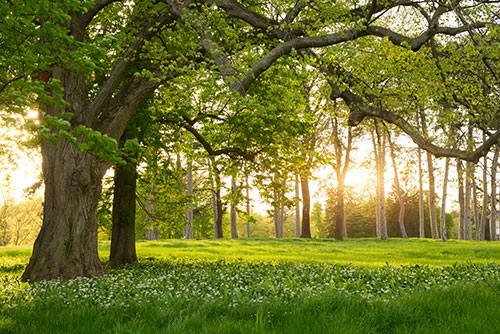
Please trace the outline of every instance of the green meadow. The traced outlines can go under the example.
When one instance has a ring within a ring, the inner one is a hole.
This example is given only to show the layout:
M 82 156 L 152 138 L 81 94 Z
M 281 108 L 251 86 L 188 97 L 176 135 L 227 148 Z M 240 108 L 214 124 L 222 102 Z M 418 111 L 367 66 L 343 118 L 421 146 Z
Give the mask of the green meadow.
M 0 247 L 0 333 L 495 333 L 500 332 L 500 294 L 500 245 L 492 242 L 413 240 L 394 239 L 384 242 L 373 239 L 354 239 L 341 242 L 330 240 L 274 239 L 238 240 L 174 240 L 136 243 L 140 263 L 116 269 L 108 268 L 108 274 L 101 278 L 83 278 L 70 281 L 48 281 L 31 284 L 20 282 L 19 278 L 31 252 L 31 247 Z M 109 251 L 109 244 L 103 242 L 99 249 L 104 263 Z

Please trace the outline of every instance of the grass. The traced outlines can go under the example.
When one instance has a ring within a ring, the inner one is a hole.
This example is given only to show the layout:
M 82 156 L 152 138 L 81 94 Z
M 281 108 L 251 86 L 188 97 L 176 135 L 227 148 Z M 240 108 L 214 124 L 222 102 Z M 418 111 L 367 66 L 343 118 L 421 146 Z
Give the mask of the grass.
M 28 285 L 18 279 L 30 254 L 30 247 L 0 247 L 0 333 L 493 333 L 500 332 L 500 297 L 484 281 L 483 274 L 496 290 L 500 290 L 500 247 L 497 243 L 456 241 L 445 243 L 429 240 L 393 240 L 382 242 L 371 239 L 337 242 L 329 240 L 262 240 L 187 241 L 177 240 L 138 243 L 139 264 L 111 270 L 102 279 L 81 279 L 70 281 L 51 281 Z M 106 258 L 110 244 L 100 244 L 100 255 Z
M 152 242 L 138 242 L 137 247 L 138 254 L 143 257 L 151 257 L 169 259 L 185 258 L 228 259 L 241 259 L 251 261 L 281 261 L 350 264 L 372 267 L 388 264 L 396 266 L 416 264 L 434 266 L 452 265 L 458 263 L 469 261 L 476 263 L 487 263 L 500 259 L 500 243 L 450 240 L 446 244 L 438 240 L 420 239 L 403 240 L 399 239 L 391 239 L 387 241 L 382 241 L 375 239 L 352 239 L 342 242 L 338 242 L 331 239 L 286 239 L 282 240 L 270 239 L 242 239 L 237 241 L 229 240 L 218 241 L 210 240 L 172 240 Z M 101 244 L 101 254 L 107 256 L 109 249 L 109 244 Z

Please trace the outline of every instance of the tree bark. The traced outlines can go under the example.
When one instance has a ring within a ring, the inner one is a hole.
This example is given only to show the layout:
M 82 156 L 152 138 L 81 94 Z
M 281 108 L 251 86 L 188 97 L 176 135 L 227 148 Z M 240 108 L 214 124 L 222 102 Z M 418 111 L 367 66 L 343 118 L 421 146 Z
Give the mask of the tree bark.
M 193 216 L 193 198 L 192 200 L 193 192 L 193 178 L 192 165 L 192 161 L 189 161 L 187 165 L 186 189 L 186 194 L 188 198 L 188 208 L 186 212 L 186 219 L 187 225 L 184 229 L 184 239 L 194 239 Z
M 42 141 L 42 167 L 45 187 L 44 214 L 42 228 L 35 242 L 31 258 L 22 276 L 22 280 L 31 282 L 49 279 L 69 279 L 77 277 L 94 277 L 103 275 L 104 271 L 98 256 L 97 241 L 97 207 L 101 189 L 101 180 L 108 167 L 108 163 L 98 162 L 92 154 L 79 152 L 73 145 L 61 139 L 58 146 Z
M 125 264 L 136 263 L 137 259 L 135 241 L 136 192 L 137 169 L 137 153 L 130 159 L 126 159 L 127 165 L 117 165 L 115 170 L 112 218 L 112 229 L 111 244 L 109 262 L 112 267 L 120 266 Z M 128 138 L 128 132 L 125 131 L 121 139 L 122 145 Z
M 283 238 L 284 213 L 284 208 L 283 195 L 281 194 L 276 190 L 274 192 L 274 205 L 273 203 L 274 209 L 273 216 L 275 227 L 275 237 L 278 238 Z M 283 190 L 286 186 L 286 182 L 285 179 L 282 183 Z
M 280 222 L 279 226 L 280 228 L 280 233 L 282 239 L 284 237 L 284 233 L 285 213 L 285 198 L 284 194 L 281 194 L 280 197 L 280 218 L 279 216 Z M 286 179 L 283 179 L 282 182 L 282 188 L 284 192 L 286 188 Z
M 405 202 L 403 197 L 402 190 L 400 185 L 399 178 L 396 161 L 393 142 L 392 142 L 389 130 L 387 130 L 388 141 L 390 148 L 391 158 L 393 167 L 394 175 L 394 184 L 396 192 L 398 198 L 399 208 L 399 212 L 398 219 L 401 235 L 404 239 L 408 239 L 408 235 L 407 235 L 404 221 L 405 213 Z
M 457 163 L 458 185 L 458 195 L 460 215 L 459 222 L 458 237 L 459 241 L 464 239 L 465 227 L 465 198 L 464 193 L 463 170 L 463 165 L 461 160 L 457 158 Z
M 478 235 L 480 226 L 481 225 L 479 217 L 478 201 L 477 186 L 476 180 L 475 177 L 475 166 L 473 166 L 473 170 L 472 175 L 473 175 L 472 182 L 472 197 L 473 207 L 474 215 L 473 213 L 474 222 L 476 233 L 476 240 L 478 239 Z M 472 230 L 471 232 L 471 240 L 472 238 Z
M 447 189 L 448 179 L 449 169 L 449 165 L 450 159 L 446 158 L 445 162 L 445 166 L 443 182 L 443 186 L 442 201 L 440 218 L 441 228 L 441 240 L 444 242 L 448 241 L 447 240 L 446 223 L 446 209 Z
M 374 123 L 376 136 L 373 138 L 377 180 L 377 205 L 378 209 L 377 222 L 379 234 L 379 238 L 382 240 L 387 240 L 388 238 L 386 217 L 385 194 L 385 136 L 383 136 L 379 128 L 379 122 L 377 119 Z
M 214 236 L 215 239 L 223 238 L 222 222 L 223 212 L 223 206 L 221 194 L 221 182 L 220 173 L 219 169 L 215 166 L 215 160 L 213 157 L 208 159 L 209 169 L 209 176 L 212 181 L 212 212 L 213 216 Z
M 301 227 L 300 222 L 301 218 L 300 213 L 300 189 L 299 185 L 298 174 L 295 174 L 295 235 L 298 239 L 299 238 L 301 234 Z
M 427 158 L 429 181 L 429 195 L 428 199 L 429 205 L 429 214 L 430 218 L 431 234 L 433 239 L 439 239 L 438 226 L 437 227 L 436 202 L 435 182 L 434 175 L 434 170 L 432 158 L 432 154 L 430 152 L 426 152 Z
M 280 224 L 281 226 L 281 219 L 280 221 L 281 216 L 280 203 L 280 196 L 279 196 L 277 191 L 275 189 L 273 196 L 273 216 L 275 231 L 275 238 L 282 238 Z
M 497 208 L 496 179 L 497 173 L 498 161 L 500 150 L 498 144 L 495 148 L 494 156 L 493 158 L 491 172 L 491 191 L 490 214 L 489 226 L 490 230 L 490 241 L 496 241 L 497 219 Z
M 488 160 L 486 155 L 483 161 L 483 170 L 482 168 L 483 175 L 483 196 L 482 207 L 481 218 L 479 224 L 476 231 L 477 241 L 481 241 L 485 240 L 485 230 L 487 223 L 488 198 L 488 180 L 487 176 Z
M 471 240 L 471 220 L 472 216 L 471 211 L 471 199 L 472 183 L 471 181 L 472 177 L 471 172 L 472 166 L 470 162 L 466 162 L 465 181 L 465 185 L 464 208 L 464 219 L 463 240 Z
M 248 177 L 247 175 L 246 182 L 246 195 L 247 199 L 246 204 L 247 219 L 250 219 L 251 215 L 250 201 L 249 186 L 248 181 Z M 250 224 L 247 220 L 246 227 L 247 238 L 250 238 L 251 236 Z
M 308 171 L 303 170 L 300 174 L 301 187 L 302 193 L 303 204 L 302 217 L 302 223 L 301 238 L 311 238 L 310 223 L 310 198 L 309 183 L 308 174 L 307 176 Z
M 425 219 L 424 202 L 423 181 L 422 155 L 421 152 L 420 147 L 418 150 L 418 163 L 419 185 L 419 238 L 425 238 Z
M 231 238 L 234 239 L 238 239 L 237 220 L 236 212 L 234 203 L 230 203 L 230 216 L 231 234 Z M 232 176 L 231 179 L 231 192 L 234 194 L 236 192 L 237 188 L 236 184 L 236 180 L 234 176 Z
M 344 203 L 345 199 L 345 179 L 349 167 L 350 157 L 350 152 L 352 148 L 352 131 L 350 127 L 348 128 L 347 143 L 345 150 L 345 158 L 343 162 L 343 146 L 340 138 L 340 134 L 338 120 L 337 118 L 332 118 L 332 128 L 333 132 L 332 134 L 335 151 L 335 162 L 333 165 L 336 175 L 337 182 L 335 214 L 336 226 L 335 238 L 338 240 L 343 240 L 347 235 L 345 211 L 345 207 Z
M 427 164 L 428 168 L 429 184 L 429 189 L 428 200 L 430 221 L 431 235 L 434 240 L 439 238 L 437 223 L 436 208 L 435 204 L 436 200 L 435 183 L 434 174 L 434 170 L 432 158 L 432 154 L 428 151 L 426 151 Z M 420 114 L 423 135 L 427 138 L 428 132 L 425 116 L 423 112 L 420 113 Z

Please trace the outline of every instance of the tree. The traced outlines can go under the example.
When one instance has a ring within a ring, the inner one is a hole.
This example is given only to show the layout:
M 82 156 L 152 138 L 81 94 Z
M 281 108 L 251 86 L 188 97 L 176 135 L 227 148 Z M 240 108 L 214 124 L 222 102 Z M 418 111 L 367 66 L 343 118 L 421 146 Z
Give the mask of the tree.
M 405 214 L 405 204 L 400 184 L 395 155 L 395 150 L 393 142 L 392 142 L 390 133 L 387 128 L 387 135 L 390 151 L 394 174 L 394 185 L 398 199 L 399 207 L 399 211 L 398 220 L 401 232 L 402 238 L 407 239 L 408 237 L 406 231 L 404 220 Z
M 386 138 L 381 131 L 379 121 L 375 119 L 374 125 L 374 129 L 372 133 L 372 140 L 374 152 L 374 157 L 376 169 L 377 182 L 376 185 L 376 225 L 377 237 L 383 240 L 388 240 L 387 228 L 385 194 L 385 176 L 384 178 L 385 169 Z
M 11 23 L 21 18 L 14 26 L 22 27 L 28 39 L 21 41 L 23 48 L 7 48 L 9 65 L 1 69 L 14 68 L 2 81 L 2 91 L 7 92 L 19 82 L 17 74 L 26 67 L 14 61 L 20 50 L 27 49 L 36 57 L 25 58 L 30 65 L 26 74 L 35 85 L 23 84 L 21 100 L 15 107 L 26 104 L 33 92 L 38 97 L 45 124 L 40 130 L 45 136 L 42 141 L 43 173 L 46 190 L 45 194 L 44 223 L 23 279 L 33 281 L 49 278 L 72 278 L 78 276 L 97 276 L 104 273 L 97 254 L 97 223 L 96 212 L 102 177 L 111 164 L 110 159 L 127 123 L 139 104 L 164 83 L 177 76 L 190 77 L 191 69 L 204 69 L 209 62 L 215 76 L 225 81 L 228 87 L 243 97 L 251 94 L 249 88 L 259 76 L 285 55 L 315 47 L 337 45 L 368 36 L 386 37 L 396 45 L 406 45 L 416 51 L 436 34 L 455 34 L 486 26 L 485 22 L 467 23 L 459 27 L 444 27 L 438 24 L 442 16 L 462 8 L 433 2 L 426 4 L 392 2 L 361 6 L 340 5 L 340 11 L 328 1 L 313 6 L 302 3 L 271 6 L 272 12 L 258 5 L 247 7 L 231 0 L 206 1 L 206 6 L 169 0 L 120 4 L 112 0 L 97 0 L 93 2 L 64 1 L 56 5 L 45 0 L 31 7 L 12 2 L 2 4 L 6 18 L 0 29 L 9 29 Z M 399 6 L 413 8 L 430 23 L 417 37 L 409 38 L 382 25 L 377 25 L 378 17 Z M 341 91 L 337 86 L 332 95 L 345 99 L 351 108 L 351 119 L 354 123 L 368 114 L 363 108 L 371 108 L 372 104 L 359 101 L 348 89 Z M 16 102 L 16 94 L 9 94 L 6 102 Z M 381 113 L 388 121 L 396 122 L 390 114 Z M 243 38 L 239 48 L 231 42 L 240 40 L 236 37 Z M 39 64 L 35 61 L 42 56 L 49 58 Z M 230 64 L 238 60 L 244 60 L 237 67 Z M 311 16 L 315 17 L 314 24 L 310 23 Z M 329 15 L 333 9 L 338 15 Z M 56 39 L 61 43 L 49 43 Z M 27 7 L 34 11 L 26 13 Z
M 343 240 L 347 235 L 344 200 L 345 182 L 346 176 L 349 169 L 350 158 L 350 154 L 353 147 L 353 129 L 347 126 L 345 142 L 342 141 L 342 134 L 341 125 L 345 126 L 345 118 L 341 121 L 341 113 L 336 109 L 331 117 L 332 129 L 332 137 L 334 148 L 334 159 L 330 164 L 334 169 L 336 174 L 337 188 L 336 186 L 337 195 L 337 199 L 335 219 L 336 219 L 335 238 L 338 240 Z
M 137 258 L 135 246 L 135 230 L 136 208 L 137 165 L 138 151 L 135 151 L 125 158 L 126 162 L 124 165 L 117 165 L 115 170 L 112 219 L 112 228 L 110 257 L 109 261 L 111 266 L 118 266 L 137 262 Z M 131 134 L 129 130 L 124 132 L 120 140 L 121 145 L 125 145 Z
M 445 167 L 443 181 L 442 197 L 441 208 L 440 218 L 441 234 L 441 238 L 443 242 L 447 241 L 448 238 L 446 228 L 446 210 L 447 188 L 449 171 L 450 159 L 446 157 L 445 162 Z

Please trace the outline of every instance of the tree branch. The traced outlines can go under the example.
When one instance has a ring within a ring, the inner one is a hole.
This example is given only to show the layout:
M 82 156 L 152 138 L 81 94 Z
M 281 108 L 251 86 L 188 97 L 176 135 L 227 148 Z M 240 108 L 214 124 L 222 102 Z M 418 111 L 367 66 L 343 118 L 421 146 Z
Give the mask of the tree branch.
M 86 123 L 93 122 L 96 118 L 103 110 L 109 102 L 116 90 L 125 78 L 132 66 L 138 50 L 143 46 L 145 41 L 150 40 L 157 32 L 162 27 L 170 23 L 174 22 L 174 17 L 169 13 L 161 16 L 154 21 L 143 26 L 136 38 L 130 45 L 112 71 L 106 82 L 89 106 L 85 114 Z
M 239 148 L 233 147 L 229 147 L 222 149 L 214 150 L 211 145 L 194 127 L 190 125 L 189 119 L 183 116 L 184 122 L 179 125 L 188 131 L 193 134 L 193 135 L 204 148 L 209 155 L 214 156 L 223 155 L 227 155 L 234 159 L 239 156 L 249 161 L 253 161 L 255 157 L 255 154 L 247 152 Z

